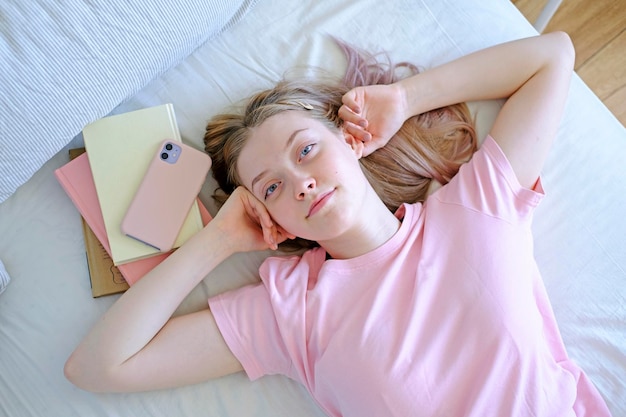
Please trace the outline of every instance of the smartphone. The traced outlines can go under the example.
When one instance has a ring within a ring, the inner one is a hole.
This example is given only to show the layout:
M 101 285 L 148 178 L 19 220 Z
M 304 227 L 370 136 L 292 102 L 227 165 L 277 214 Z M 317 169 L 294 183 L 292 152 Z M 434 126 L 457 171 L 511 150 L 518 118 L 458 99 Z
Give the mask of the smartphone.
M 121 230 L 126 235 L 164 252 L 171 250 L 190 210 L 202 187 L 211 166 L 211 159 L 207 154 L 180 142 L 172 140 L 165 140 L 159 145 L 157 153 L 153 156 L 148 168 L 129 206 L 121 224 Z

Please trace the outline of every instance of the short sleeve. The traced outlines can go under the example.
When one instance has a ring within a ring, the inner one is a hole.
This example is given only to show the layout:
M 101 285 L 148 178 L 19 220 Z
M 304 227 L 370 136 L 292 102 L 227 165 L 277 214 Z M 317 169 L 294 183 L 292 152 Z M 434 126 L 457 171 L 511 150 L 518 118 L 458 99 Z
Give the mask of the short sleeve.
M 239 360 L 251 381 L 270 374 L 281 374 L 289 376 L 291 363 L 277 325 L 267 289 L 261 284 L 247 286 L 215 296 L 208 300 L 210 308 L 214 316 L 219 329 L 227 344 L 235 356 Z
M 461 205 L 469 209 L 511 222 L 526 220 L 531 217 L 533 210 L 540 202 L 545 194 L 540 179 L 533 189 L 524 188 L 519 182 L 506 156 L 492 137 L 488 135 L 481 147 L 473 156 L 469 162 L 461 166 L 459 172 L 449 183 L 442 187 L 431 196 L 443 203 Z

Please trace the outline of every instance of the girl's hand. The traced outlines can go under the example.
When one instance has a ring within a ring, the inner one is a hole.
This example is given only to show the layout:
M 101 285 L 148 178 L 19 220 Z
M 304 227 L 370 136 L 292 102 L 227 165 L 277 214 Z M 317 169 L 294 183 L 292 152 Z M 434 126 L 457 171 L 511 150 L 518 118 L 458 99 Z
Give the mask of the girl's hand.
M 354 88 L 346 93 L 342 98 L 343 105 L 339 109 L 339 115 L 344 121 L 345 129 L 357 139 L 364 142 L 364 149 L 363 156 L 367 156 L 376 150 L 386 145 L 389 140 L 401 127 L 408 117 L 408 107 L 404 90 L 397 83 L 388 85 L 374 85 Z
M 239 186 L 231 195 L 219 211 L 216 216 L 209 224 L 218 227 L 224 238 L 224 244 L 230 245 L 233 252 L 243 252 L 263 250 L 269 248 L 276 250 L 279 244 L 286 240 L 296 238 L 293 234 L 288 233 L 280 226 L 274 222 L 264 206 L 256 197 L 243 187 Z

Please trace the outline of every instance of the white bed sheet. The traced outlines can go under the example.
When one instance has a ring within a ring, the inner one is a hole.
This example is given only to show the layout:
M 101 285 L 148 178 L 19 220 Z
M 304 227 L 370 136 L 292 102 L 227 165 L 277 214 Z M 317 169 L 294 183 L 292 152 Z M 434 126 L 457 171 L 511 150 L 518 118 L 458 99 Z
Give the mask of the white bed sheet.
M 281 377 L 267 377 L 251 384 L 242 373 L 219 380 L 173 390 L 135 394 L 91 394 L 76 389 L 63 378 L 62 368 L 66 358 L 88 329 L 118 297 L 91 298 L 79 216 L 51 173 L 67 161 L 67 148 L 52 159 L 0 207 L 0 256 L 13 280 L 0 299 L 0 416 L 169 416 L 173 415 L 244 416 L 322 416 L 321 411 L 299 385 Z M 200 148 L 205 121 L 213 114 L 276 81 L 286 69 L 296 65 L 318 65 L 340 73 L 344 65 L 340 54 L 326 35 L 331 34 L 368 49 L 386 49 L 397 59 L 409 60 L 428 67 L 492 44 L 536 33 L 507 0 L 450 1 L 350 1 L 319 2 L 312 0 L 297 2 L 260 0 L 244 21 L 204 46 L 116 109 L 116 113 L 172 101 L 184 141 Z M 626 416 L 626 221 L 622 217 L 626 210 L 626 131 L 576 76 L 559 136 L 543 174 L 547 195 L 536 213 L 534 226 L 536 254 L 568 351 L 595 383 L 615 416 Z M 205 304 L 208 295 L 252 281 L 263 254 L 234 257 L 211 274 L 191 295 L 180 311 L 194 310 Z M 482 135 L 487 131 L 500 103 L 473 103 Z M 213 184 L 209 182 L 203 191 L 202 197 L 215 212 L 208 196 Z M 68 148 L 82 144 L 78 136 Z

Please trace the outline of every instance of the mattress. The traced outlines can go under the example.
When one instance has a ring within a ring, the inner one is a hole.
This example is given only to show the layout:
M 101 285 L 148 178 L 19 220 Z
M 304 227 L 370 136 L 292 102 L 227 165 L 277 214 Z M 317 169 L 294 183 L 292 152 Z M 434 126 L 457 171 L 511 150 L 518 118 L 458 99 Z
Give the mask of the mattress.
M 197 385 L 162 391 L 128 394 L 94 394 L 78 390 L 63 377 L 63 366 L 68 356 L 91 326 L 119 296 L 91 297 L 80 216 L 55 179 L 52 171 L 68 161 L 68 149 L 83 145 L 80 134 L 45 163 L 24 185 L 0 205 L 0 258 L 12 280 L 0 298 L 0 415 L 13 416 L 297 416 L 323 416 L 322 411 L 299 384 L 280 376 L 269 376 L 252 383 L 241 373 Z M 179 64 L 156 77 L 113 110 L 113 114 L 164 103 L 173 103 L 184 143 L 201 149 L 204 124 L 213 114 L 224 111 L 256 91 L 270 86 L 286 73 L 304 72 L 312 65 L 340 75 L 346 65 L 330 34 L 371 51 L 388 51 L 394 60 L 407 60 L 427 68 L 490 45 L 537 34 L 509 1 L 397 0 L 382 2 L 376 0 L 320 2 L 313 0 L 295 2 L 260 0 L 243 19 L 198 48 Z M 568 353 L 586 371 L 616 416 L 626 415 L 626 221 L 623 216 L 626 211 L 626 131 L 578 77 L 574 77 L 561 128 L 542 175 L 547 194 L 536 212 L 534 222 L 535 252 Z M 181 306 L 178 313 L 201 309 L 209 296 L 256 280 L 256 269 L 267 253 L 235 255 L 206 277 Z M 470 103 L 481 137 L 485 135 L 502 103 L 496 101 Z M 216 183 L 209 179 L 200 196 L 212 213 L 216 212 L 210 195 Z

